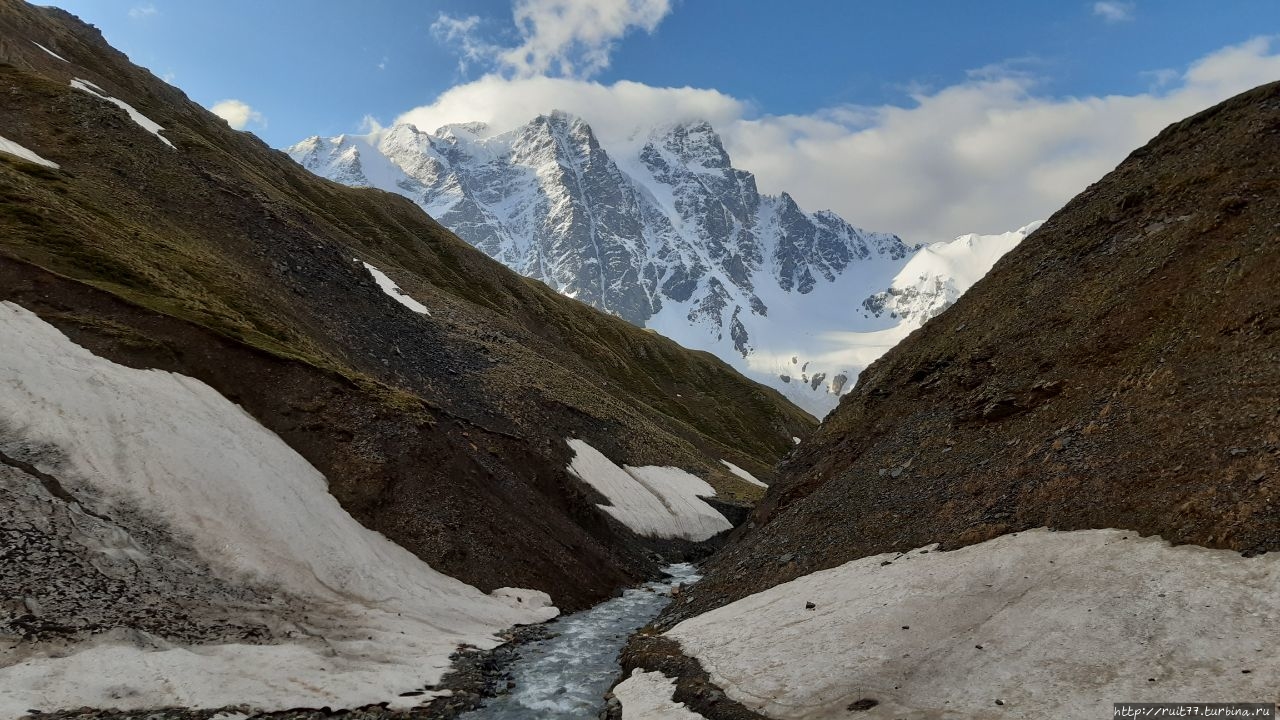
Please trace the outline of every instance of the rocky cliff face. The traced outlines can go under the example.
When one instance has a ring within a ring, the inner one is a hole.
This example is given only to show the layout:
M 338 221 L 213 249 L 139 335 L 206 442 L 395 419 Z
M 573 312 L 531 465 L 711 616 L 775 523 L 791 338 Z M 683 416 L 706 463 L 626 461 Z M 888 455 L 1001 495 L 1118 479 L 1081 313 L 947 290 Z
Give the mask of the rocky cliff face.
M 458 235 L 500 262 L 561 292 L 643 327 L 654 329 L 690 347 L 712 351 L 753 378 L 772 385 L 819 416 L 834 406 L 843 385 L 863 367 L 828 355 L 841 346 L 816 339 L 828 331 L 878 330 L 895 324 L 869 316 L 849 300 L 885 288 L 915 249 L 893 235 L 859 230 L 831 212 L 807 213 L 788 195 L 761 195 L 752 174 L 733 167 L 717 133 L 705 122 L 657 128 L 607 149 L 582 119 L 556 111 L 509 132 L 495 133 L 481 124 L 452 125 L 430 133 L 402 124 L 371 135 L 308 139 L 288 149 L 290 156 L 317 174 L 355 187 L 377 187 L 406 195 Z M 812 366 L 801 373 L 788 362 L 794 356 Z

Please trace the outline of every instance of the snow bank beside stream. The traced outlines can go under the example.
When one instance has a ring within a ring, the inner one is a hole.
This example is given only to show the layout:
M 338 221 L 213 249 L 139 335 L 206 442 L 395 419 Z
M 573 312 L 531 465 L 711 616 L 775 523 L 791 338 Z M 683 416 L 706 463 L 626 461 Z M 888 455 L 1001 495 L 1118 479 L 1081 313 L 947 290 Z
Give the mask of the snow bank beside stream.
M 1109 718 L 1113 702 L 1227 701 L 1280 702 L 1280 556 L 1246 558 L 1234 552 L 1168 544 L 1161 539 L 1119 530 L 1060 532 L 1039 530 L 1009 535 L 946 553 L 923 549 L 864 558 L 793 580 L 685 621 L 668 631 L 732 699 L 771 718 L 850 718 L 849 706 L 863 700 L 859 718 Z
M 0 303 L 0 449 L 57 479 L 82 504 L 109 519 L 140 512 L 190 545 L 225 581 L 273 589 L 270 608 L 201 608 L 201 598 L 185 598 L 192 612 L 259 613 L 278 616 L 288 608 L 301 608 L 271 644 L 179 646 L 162 639 L 117 631 L 73 647 L 43 647 L 24 642 L 0 654 L 0 717 L 78 706 L 133 708 L 162 706 L 217 707 L 234 701 L 265 709 L 305 706 L 347 707 L 386 701 L 439 679 L 459 643 L 491 648 L 500 642 L 493 634 L 515 624 L 540 622 L 558 614 L 544 593 L 505 589 L 493 597 L 437 571 L 380 534 L 364 528 L 330 496 L 323 475 L 247 413 L 198 380 L 168 372 L 130 369 L 93 355 L 30 312 L 12 303 Z

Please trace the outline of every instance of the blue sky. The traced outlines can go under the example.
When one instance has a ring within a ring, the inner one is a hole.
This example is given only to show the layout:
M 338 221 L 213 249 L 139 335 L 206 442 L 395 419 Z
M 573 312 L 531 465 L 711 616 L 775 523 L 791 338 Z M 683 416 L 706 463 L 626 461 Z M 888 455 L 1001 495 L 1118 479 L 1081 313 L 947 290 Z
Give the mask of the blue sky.
M 372 0 L 342 3 L 295 0 L 54 0 L 102 29 L 108 41 L 206 106 L 233 98 L 253 109 L 240 115 L 248 129 L 279 148 L 311 135 L 356 131 L 368 115 L 385 125 L 399 117 L 432 129 L 431 122 L 476 119 L 509 126 L 560 106 L 608 129 L 634 117 L 707 115 L 720 129 L 737 164 L 757 172 L 766 191 L 790 190 L 808 208 L 832 207 L 856 223 L 929 241 L 960 232 L 1008 230 L 1051 211 L 1159 129 L 1161 125 L 1260 81 L 1276 79 L 1280 4 L 1271 0 L 1211 3 L 1200 0 L 935 2 L 838 0 L 784 3 L 741 0 Z M 1016 125 L 993 154 L 982 144 L 993 118 L 1006 113 Z M 873 187 L 890 181 L 922 189 L 906 203 L 877 197 Z M 540 53 L 544 63 L 511 60 L 513 47 Z M 1098 106 L 1070 127 L 1052 129 L 1083 106 Z M 1013 193 L 1014 178 L 1040 191 Z M 586 11 L 608 6 L 613 14 L 603 18 Z M 930 150 L 934 133 L 948 141 Z M 1102 121 L 1124 127 L 1100 132 Z M 892 165 L 887 179 L 872 171 Z M 1006 153 L 1022 161 L 991 160 Z M 924 218 L 921 203 L 937 209 Z

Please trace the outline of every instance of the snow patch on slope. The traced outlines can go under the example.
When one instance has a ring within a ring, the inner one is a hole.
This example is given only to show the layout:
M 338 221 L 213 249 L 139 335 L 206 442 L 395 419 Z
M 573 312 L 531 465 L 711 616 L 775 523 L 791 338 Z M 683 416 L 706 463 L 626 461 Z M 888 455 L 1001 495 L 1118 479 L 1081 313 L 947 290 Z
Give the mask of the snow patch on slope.
M 570 439 L 566 441 L 575 454 L 568 471 L 590 485 L 606 497 L 610 504 L 597 506 L 638 534 L 658 538 L 680 538 L 695 541 L 705 540 L 718 533 L 732 528 L 732 523 L 700 498 L 716 496 L 715 490 L 703 480 L 679 468 L 654 466 L 636 467 L 616 465 L 599 451 L 580 439 Z
M 42 157 L 20 144 L 0 136 L 0 151 L 13 155 L 27 161 L 50 168 L 59 169 L 59 165 Z
M 848 705 L 866 698 L 879 703 L 860 715 L 868 718 L 1001 716 L 1023 718 L 1110 716 L 1113 701 L 1167 702 L 1171 697 L 1276 700 L 1280 635 L 1280 556 L 1243 557 L 1235 552 L 1169 544 L 1159 538 L 1118 530 L 1063 532 L 1039 530 L 1004 536 L 954 551 L 936 553 L 936 546 L 864 558 L 788 582 L 680 623 L 669 632 L 733 700 L 773 718 L 848 718 Z
M 719 461 L 728 468 L 730 472 L 749 483 L 762 488 L 767 488 L 768 485 L 760 481 L 751 474 L 742 468 L 726 460 Z
M 430 316 L 430 312 L 427 307 L 416 300 L 403 290 L 390 278 L 374 266 L 366 262 L 361 263 L 370 274 L 383 292 L 414 312 Z
M 33 44 L 46 53 L 51 56 L 63 62 L 70 62 L 51 50 L 37 42 L 33 42 Z
M 133 122 L 160 140 L 169 147 L 176 149 L 174 145 L 166 138 L 160 134 L 163 129 L 160 125 L 151 120 L 127 103 L 114 97 L 108 95 L 98 86 L 88 81 L 77 78 L 70 81 L 71 87 L 81 90 L 124 109 Z
M 658 672 L 646 672 L 636 667 L 631 676 L 614 688 L 613 693 L 622 705 L 622 716 L 628 720 L 704 720 L 703 716 L 687 709 L 683 703 L 678 703 L 673 700 L 675 681 Z
M 543 621 L 558 614 L 543 593 L 507 590 L 493 597 L 437 571 L 380 534 L 364 528 L 328 493 L 326 479 L 283 441 L 207 385 L 179 374 L 128 368 L 93 355 L 30 312 L 10 302 L 0 307 L 0 417 L 6 422 L 0 450 L 22 457 L 24 447 L 58 447 L 62 460 L 33 462 L 106 516 L 123 507 L 149 514 L 190 544 L 224 581 L 276 589 L 281 606 L 260 609 L 266 615 L 300 603 L 308 612 L 280 645 L 220 644 L 180 647 L 138 633 L 116 632 L 74 647 L 26 647 L 0 656 L 0 717 L 18 716 L 33 708 L 48 710 L 71 707 L 137 708 L 171 705 L 215 707 L 245 703 L 264 709 L 310 706 L 350 707 L 397 699 L 399 693 L 438 681 L 459 643 L 491 648 L 501 642 L 493 634 L 511 625 Z M 510 600 L 513 591 L 529 602 Z

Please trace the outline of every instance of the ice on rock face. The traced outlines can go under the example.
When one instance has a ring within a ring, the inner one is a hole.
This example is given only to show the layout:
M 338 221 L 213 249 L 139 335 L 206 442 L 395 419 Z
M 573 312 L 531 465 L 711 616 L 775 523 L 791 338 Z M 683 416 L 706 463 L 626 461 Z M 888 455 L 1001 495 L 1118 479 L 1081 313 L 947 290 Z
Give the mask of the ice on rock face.
M 877 316 L 888 315 L 904 320 L 916 328 L 951 306 L 962 293 L 985 275 L 998 259 L 1038 228 L 1041 223 L 1036 222 L 1011 232 L 994 235 L 971 234 L 960 236 L 951 241 L 932 244 L 921 248 L 893 279 L 888 288 L 862 300 L 863 309 Z
M 504 133 L 480 123 L 447 125 L 430 134 L 404 124 L 366 135 L 308 139 L 288 149 L 290 156 L 313 172 L 353 186 L 372 186 L 404 194 L 465 240 L 517 272 L 542 281 L 563 294 L 670 337 L 686 347 L 710 351 L 747 376 L 772 387 L 816 416 L 831 410 L 859 371 L 911 329 L 899 330 L 892 310 L 878 315 L 858 305 L 860 299 L 890 287 L 917 248 L 894 235 L 861 230 L 830 211 L 808 212 L 788 194 L 761 194 L 753 174 L 735 167 L 720 137 L 708 122 L 687 122 L 640 130 L 625 139 L 603 141 L 583 119 L 561 112 L 553 112 Z M 784 382 L 783 358 L 801 354 L 821 381 Z M 941 303 L 972 284 L 955 275 Z

